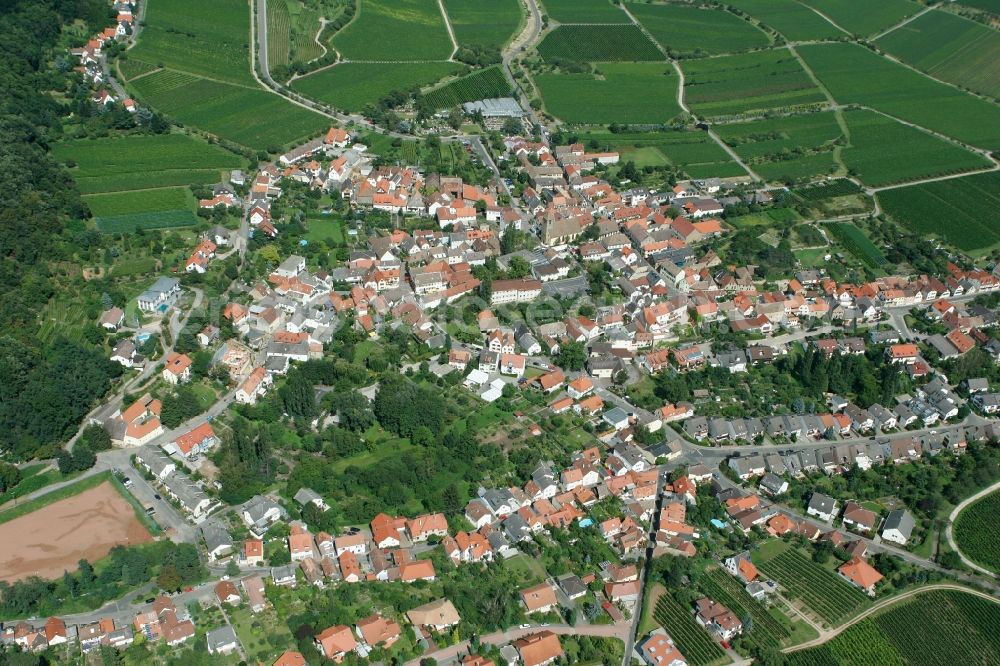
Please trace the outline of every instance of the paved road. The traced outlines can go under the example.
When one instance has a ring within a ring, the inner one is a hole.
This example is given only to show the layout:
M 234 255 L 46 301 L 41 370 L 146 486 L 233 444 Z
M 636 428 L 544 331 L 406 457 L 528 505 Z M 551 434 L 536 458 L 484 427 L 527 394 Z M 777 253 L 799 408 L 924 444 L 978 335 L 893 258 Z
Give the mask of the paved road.
M 530 105 L 530 101 L 526 92 L 513 76 L 510 66 L 513 59 L 533 47 L 539 38 L 542 26 L 541 16 L 536 0 L 525 0 L 528 10 L 527 23 L 524 30 L 507 45 L 502 54 L 502 68 L 509 82 L 518 94 L 521 105 L 528 115 L 531 122 L 540 126 L 543 125 L 535 112 Z
M 997 574 L 975 563 L 966 557 L 959 548 L 953 536 L 953 526 L 958 516 L 965 507 L 979 499 L 999 489 L 1000 489 L 1000 481 L 999 481 L 980 491 L 959 503 L 954 509 L 949 516 L 946 531 L 946 537 L 950 546 L 959 556 L 965 565 L 988 576 L 995 577 Z

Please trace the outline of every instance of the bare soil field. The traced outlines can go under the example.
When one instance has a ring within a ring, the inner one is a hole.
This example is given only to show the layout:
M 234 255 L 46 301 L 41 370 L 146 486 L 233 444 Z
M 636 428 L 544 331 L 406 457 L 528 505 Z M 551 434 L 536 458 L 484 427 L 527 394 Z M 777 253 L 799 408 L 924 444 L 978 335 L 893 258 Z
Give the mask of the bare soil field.
M 83 558 L 93 562 L 104 557 L 116 545 L 134 545 L 152 541 L 152 537 L 136 517 L 132 507 L 109 483 L 105 482 L 81 493 L 53 503 L 38 510 L 0 525 L 0 580 L 11 581 L 35 575 L 45 578 L 58 577 L 65 570 L 76 570 L 78 561 Z

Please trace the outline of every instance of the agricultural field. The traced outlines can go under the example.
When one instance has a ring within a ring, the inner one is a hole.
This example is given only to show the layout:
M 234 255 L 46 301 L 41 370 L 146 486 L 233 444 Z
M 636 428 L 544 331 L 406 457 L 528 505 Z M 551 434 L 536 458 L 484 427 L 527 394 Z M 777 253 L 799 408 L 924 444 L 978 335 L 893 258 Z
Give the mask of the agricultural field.
M 805 5 L 794 0 L 730 0 L 728 4 L 756 18 L 763 24 L 782 34 L 787 40 L 810 40 L 837 39 L 845 35 L 839 30 Z
M 760 175 L 770 181 L 787 181 L 827 174 L 838 167 L 834 158 L 834 148 L 843 135 L 833 112 L 819 112 L 778 118 L 720 125 L 714 127 L 720 137 L 746 162 Z
M 387 65 L 371 63 L 342 63 L 295 80 L 291 87 L 303 94 L 345 111 L 360 111 L 368 104 L 374 104 L 391 92 L 406 91 L 420 86 L 429 85 L 447 76 L 466 72 L 466 67 L 458 63 L 444 62 L 428 62 Z
M 626 14 L 607 0 L 542 0 L 542 12 L 560 23 L 629 23 L 630 21 Z
M 725 653 L 706 630 L 697 624 L 690 609 L 684 608 L 667 592 L 658 600 L 654 613 L 654 618 L 667 632 L 691 666 L 707 666 L 722 662 L 725 658 Z
M 790 636 L 790 630 L 771 615 L 766 606 L 750 597 L 741 583 L 721 569 L 714 569 L 703 577 L 701 581 L 703 588 L 710 598 L 725 605 L 739 617 L 751 617 L 752 627 L 748 634 L 759 644 L 767 647 L 777 647 Z
M 1000 572 L 1000 529 L 995 519 L 1000 512 L 1000 490 L 978 500 L 967 507 L 959 514 L 954 526 L 954 534 L 958 547 L 969 559 L 991 570 Z
M 682 131 L 678 132 L 647 132 L 625 133 L 593 132 L 581 134 L 580 140 L 586 142 L 596 140 L 603 150 L 617 150 L 621 155 L 623 161 L 634 161 L 638 167 L 673 165 L 682 169 L 693 178 L 745 176 L 745 171 L 737 164 L 703 131 Z
M 959 4 L 969 7 L 989 12 L 1000 15 L 1000 0 L 960 0 Z
M 509 96 L 511 92 L 511 85 L 502 71 L 497 65 L 474 72 L 457 80 L 435 89 L 423 95 L 426 102 L 436 109 L 452 108 L 463 103 L 492 98 Z
M 517 0 L 445 0 L 444 4 L 456 38 L 460 46 L 480 46 L 501 48 L 513 38 L 522 21 L 522 4 Z
M 798 52 L 839 104 L 860 104 L 981 148 L 993 150 L 1000 148 L 1000 107 L 935 81 L 877 55 L 862 46 L 840 43 L 800 46 Z M 858 76 L 858 72 L 865 72 L 865 76 Z
M 995 98 L 1000 98 L 1000 33 L 984 25 L 945 11 L 932 10 L 880 39 L 877 44 L 888 53 L 934 77 Z
M 991 664 L 1000 661 L 1000 604 L 964 592 L 933 590 L 896 604 L 855 625 L 823 645 L 785 655 L 789 666 L 835 666 L 845 664 L 861 666 L 905 665 L 920 666 L 952 666 L 956 664 Z
M 290 61 L 291 21 L 287 0 L 270 0 L 267 4 L 266 20 L 267 24 L 267 53 L 269 67 L 287 66 Z
M 842 28 L 860 37 L 872 35 L 890 27 L 921 10 L 922 6 L 910 0 L 879 0 L 875 2 L 868 0 L 804 0 L 805 4 L 821 12 Z
M 750 166 L 759 176 L 769 182 L 778 182 L 792 184 L 812 180 L 818 177 L 835 176 L 840 167 L 836 162 L 832 151 L 796 155 L 780 161 L 770 161 Z
M 236 0 L 221 0 L 211 3 L 200 3 L 193 0 L 158 0 L 146 16 L 144 28 L 136 46 L 128 52 L 129 68 L 142 68 L 154 65 L 165 69 L 144 74 L 130 83 L 130 89 L 139 100 L 179 122 L 201 128 L 220 137 L 253 149 L 279 150 L 284 146 L 317 134 L 329 124 L 322 116 L 290 103 L 260 87 L 251 75 L 249 47 L 250 17 L 248 4 Z M 275 117 L 281 117 L 282 123 L 270 122 Z
M 567 123 L 594 124 L 622 123 L 627 124 L 663 124 L 681 112 L 676 100 L 679 78 L 668 63 L 600 63 L 595 66 L 600 76 L 592 74 L 559 74 L 551 73 L 535 75 L 535 83 L 541 92 L 547 111 Z M 579 103 L 586 98 L 587 104 Z
M 604 25 L 559 26 L 547 34 L 537 48 L 539 54 L 548 62 L 567 60 L 578 62 L 647 61 L 665 61 L 664 56 L 642 31 L 635 25 L 612 26 Z
M 1000 209 L 1000 173 L 992 172 L 941 181 L 887 190 L 877 193 L 876 197 L 887 215 L 897 222 L 920 234 L 933 235 L 969 252 L 982 252 L 1000 242 L 1000 226 L 995 212 Z
M 776 580 L 791 596 L 794 600 L 799 600 L 806 605 L 828 625 L 835 626 L 861 610 L 869 604 L 868 598 L 860 591 L 841 579 L 837 575 L 817 564 L 794 548 L 789 547 L 770 552 L 767 556 L 762 556 L 757 564 L 762 572 Z
M 123 78 L 128 81 L 137 77 L 154 71 L 158 69 L 157 65 L 137 60 L 130 59 L 126 53 L 117 60 L 117 65 Z
M 193 212 L 194 198 L 187 189 L 182 187 L 174 187 L 88 195 L 84 196 L 84 200 L 90 209 L 99 230 L 105 233 L 130 233 L 140 228 L 145 229 L 190 226 L 197 224 L 197 219 Z
M 81 192 L 87 194 L 198 184 L 210 184 L 219 182 L 223 171 L 247 166 L 244 159 L 219 147 L 198 140 L 183 134 L 148 135 L 67 141 L 53 144 L 52 155 L 61 162 L 72 160 L 75 164 L 70 171 Z
M 331 41 L 344 58 L 352 60 L 398 61 L 421 60 L 447 60 L 452 53 L 453 49 L 438 3 L 427 0 L 358 0 L 358 11 L 353 21 L 337 33 Z
M 825 98 L 821 91 L 815 86 L 794 56 L 785 49 L 683 62 L 681 66 L 685 73 L 685 100 L 694 113 L 706 117 L 748 114 L 785 109 L 824 102 Z
M 861 189 L 858 185 L 851 181 L 846 179 L 836 179 L 820 185 L 795 189 L 791 192 L 794 196 L 807 202 L 817 202 L 833 198 L 852 195 L 860 193 Z
M 878 268 L 888 263 L 888 261 L 883 254 L 859 228 L 850 222 L 833 222 L 826 225 L 826 227 L 842 246 L 863 263 L 873 268 Z
M 770 42 L 768 35 L 750 23 L 729 12 L 719 9 L 704 9 L 688 5 L 659 5 L 634 3 L 629 6 L 629 11 L 650 33 L 657 42 L 672 54 L 696 56 L 739 52 L 768 46 Z
M 937 137 L 870 111 L 852 110 L 843 113 L 851 134 L 851 145 L 842 152 L 844 164 L 865 184 L 875 187 L 942 175 L 948 175 L 989 167 L 991 163 L 986 158 Z
M 314 7 L 297 0 L 286 0 L 290 18 L 291 40 L 289 58 L 291 62 L 300 61 L 306 63 L 323 56 L 327 51 L 316 40 L 322 25 L 320 19 L 325 12 L 325 19 L 332 20 L 336 18 L 342 13 L 343 8 L 319 7 Z

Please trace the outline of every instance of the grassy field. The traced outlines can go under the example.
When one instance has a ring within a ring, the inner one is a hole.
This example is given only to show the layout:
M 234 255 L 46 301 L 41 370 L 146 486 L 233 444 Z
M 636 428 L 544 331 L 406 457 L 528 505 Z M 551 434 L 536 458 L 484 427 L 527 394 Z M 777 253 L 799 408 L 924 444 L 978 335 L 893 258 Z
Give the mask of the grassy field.
M 1000 533 L 995 518 L 1000 510 L 1000 490 L 984 497 L 964 509 L 959 515 L 954 526 L 954 535 L 959 548 L 971 560 L 994 571 L 1000 571 Z
M 760 553 L 757 564 L 763 573 L 774 579 L 795 599 L 801 601 L 829 625 L 835 626 L 861 610 L 869 604 L 868 598 L 860 591 L 841 579 L 837 575 L 817 564 L 794 548 L 786 547 Z
M 272 0 L 267 3 L 267 31 L 268 63 L 270 67 L 286 65 L 290 62 L 291 20 L 287 0 Z
M 441 13 L 437 3 L 429 0 L 358 0 L 358 12 L 353 21 L 335 35 L 332 42 L 336 49 L 346 58 L 353 60 L 403 61 L 414 60 L 446 60 L 451 55 L 453 48 Z
M 1000 147 L 1000 108 L 966 93 L 937 82 L 885 59 L 860 46 L 851 44 L 823 44 L 801 46 L 798 51 L 839 104 L 861 104 L 979 147 L 993 150 Z M 866 72 L 860 77 L 857 72 Z
M 862 37 L 877 33 L 922 10 L 922 6 L 909 0 L 878 0 L 874 2 L 867 0 L 804 0 L 805 4 L 821 12 L 847 31 Z
M 931 666 L 951 666 L 957 664 L 992 664 L 1000 662 L 1000 604 L 962 592 L 934 590 L 892 606 L 857 624 L 823 645 L 786 655 L 788 666 L 812 666 L 846 664 L 860 664 Z
M 694 113 L 704 116 L 724 116 L 778 110 L 823 102 L 825 98 L 822 93 L 812 82 L 795 57 L 786 50 L 773 50 L 685 62 L 681 64 L 685 74 L 685 100 Z
M 933 10 L 890 33 L 876 42 L 881 48 L 905 62 L 935 77 L 995 98 L 1000 98 L 1000 33 L 981 24 L 944 11 Z
M 322 116 L 290 103 L 260 87 L 251 75 L 249 50 L 250 16 L 248 4 L 237 0 L 221 0 L 211 3 L 200 3 L 195 0 L 157 0 L 147 14 L 144 28 L 135 48 L 129 51 L 130 68 L 153 65 L 165 68 L 132 80 L 130 87 L 137 98 L 181 123 L 192 125 L 247 147 L 279 151 L 284 146 L 317 134 L 329 124 Z M 281 123 L 271 121 L 280 116 Z
M 730 0 L 729 4 L 745 12 L 790 40 L 804 40 L 835 39 L 845 35 L 839 30 L 805 5 L 794 0 Z
M 547 61 L 569 60 L 579 62 L 603 62 L 620 61 L 625 62 L 660 61 L 664 60 L 664 56 L 641 30 L 636 25 L 571 25 L 559 27 L 547 34 L 537 48 L 539 54 Z
M 657 42 L 673 54 L 680 55 L 700 55 L 738 52 L 767 46 L 770 42 L 769 36 L 748 22 L 726 11 L 715 9 L 704 9 L 687 5 L 659 5 L 634 3 L 629 6 L 629 10 L 652 35 Z
M 546 109 L 555 116 L 568 123 L 593 124 L 619 123 L 630 124 L 663 124 L 681 112 L 676 99 L 679 80 L 672 68 L 666 63 L 600 63 L 596 65 L 601 77 L 590 74 L 543 74 L 535 76 L 535 82 L 542 94 Z M 585 99 L 588 103 L 580 104 Z
M 214 183 L 219 181 L 224 170 L 244 168 L 247 164 L 243 158 L 218 147 L 182 134 L 147 135 L 66 141 L 54 144 L 52 152 L 55 158 L 63 162 L 71 160 L 77 164 L 70 170 L 82 193 L 89 194 L 148 188 Z
M 1000 242 L 1000 224 L 995 213 L 1000 209 L 1000 173 L 993 172 L 878 192 L 876 196 L 886 214 L 894 220 L 918 233 L 937 236 L 963 250 L 972 252 L 984 250 Z
M 668 592 L 659 599 L 654 612 L 654 618 L 667 632 L 691 666 L 710 666 L 714 664 L 721 663 L 725 660 L 725 653 L 708 632 L 696 622 L 690 609 L 683 607 Z
M 551 18 L 561 23 L 630 23 L 628 17 L 618 8 L 614 6 L 607 0 L 543 0 L 541 10 Z
M 467 102 L 485 99 L 510 96 L 511 90 L 511 85 L 498 65 L 475 71 L 475 72 L 430 91 L 424 95 L 427 103 L 438 109 L 451 108 Z
M 55 468 L 42 471 L 48 466 L 42 462 L 21 469 L 22 476 L 20 482 L 0 495 L 0 507 L 10 501 L 37 491 L 49 485 L 67 479 Z
M 684 131 L 680 132 L 643 132 L 627 133 L 589 132 L 581 135 L 581 140 L 587 142 L 595 139 L 603 149 L 620 151 L 623 161 L 633 160 L 640 166 L 660 166 L 672 164 L 682 168 L 692 177 L 725 177 L 746 175 L 744 171 L 703 131 Z
M 407 90 L 417 87 L 431 84 L 447 76 L 464 72 L 465 66 L 457 63 L 439 62 L 394 64 L 343 63 L 317 72 L 296 80 L 292 86 L 301 93 L 347 111 L 360 111 L 368 104 L 373 104 L 390 92 Z
M 517 0 L 445 0 L 444 4 L 456 38 L 460 46 L 482 46 L 500 48 L 513 38 L 522 21 L 523 12 L 521 3 Z
M 986 158 L 939 138 L 870 111 L 853 110 L 843 113 L 851 134 L 851 146 L 842 152 L 845 165 L 866 184 L 875 187 L 942 175 L 947 175 L 989 167 L 991 163 Z
M 95 217 L 108 216 L 156 211 L 166 211 L 190 208 L 191 194 L 184 188 L 178 187 L 88 195 L 84 198 Z

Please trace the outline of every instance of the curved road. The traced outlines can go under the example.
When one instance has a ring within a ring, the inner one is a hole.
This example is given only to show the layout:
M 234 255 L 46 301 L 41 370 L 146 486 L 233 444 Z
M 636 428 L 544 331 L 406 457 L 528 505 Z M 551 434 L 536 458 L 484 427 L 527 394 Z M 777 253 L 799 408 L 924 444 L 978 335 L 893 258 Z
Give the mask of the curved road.
M 953 526 L 958 516 L 965 507 L 973 503 L 979 499 L 999 489 L 1000 489 L 1000 481 L 999 481 L 980 491 L 958 504 L 949 516 L 948 523 L 946 529 L 946 537 L 950 547 L 957 553 L 965 565 L 975 570 L 992 577 L 998 574 L 976 564 L 969 559 L 962 553 L 953 537 Z

